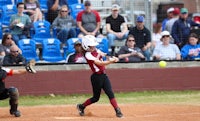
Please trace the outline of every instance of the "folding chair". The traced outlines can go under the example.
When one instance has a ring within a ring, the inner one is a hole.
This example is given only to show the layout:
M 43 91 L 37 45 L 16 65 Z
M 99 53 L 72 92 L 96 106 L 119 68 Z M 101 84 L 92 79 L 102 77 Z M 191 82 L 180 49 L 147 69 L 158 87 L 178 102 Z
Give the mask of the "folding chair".
M 34 22 L 33 27 L 33 29 L 31 31 L 31 37 L 37 42 L 42 43 L 43 40 L 47 38 L 51 38 L 50 28 L 51 30 L 50 26 L 51 26 L 49 22 L 47 21 L 36 21 L 38 22 Z
M 66 58 L 68 54 L 75 52 L 74 45 L 75 42 L 77 41 L 81 41 L 81 39 L 79 38 L 71 38 L 66 41 L 66 46 L 63 47 L 64 54 L 64 58 Z
M 12 0 L 0 0 L 0 6 L 2 6 L 12 4 Z
M 23 57 L 25 57 L 27 61 L 29 61 L 33 59 L 36 61 L 40 60 L 39 59 L 39 58 L 36 52 L 36 44 L 34 40 L 30 39 L 23 39 L 18 41 L 18 45 L 22 52 Z
M 4 27 L 8 27 L 10 24 L 10 20 L 11 16 L 17 13 L 17 9 L 15 5 L 3 5 L 2 8 L 1 20 L 3 28 Z
M 60 48 L 60 44 L 61 44 L 60 40 L 53 38 L 49 38 L 51 39 L 44 39 L 42 43 L 42 56 L 43 60 L 50 62 L 56 62 L 63 61 L 64 59 L 61 53 Z
M 107 53 L 109 52 L 108 41 L 106 38 L 96 38 L 98 43 L 100 43 L 95 47 L 97 48 L 102 51 L 102 52 Z
M 73 5 L 69 5 L 70 13 L 70 14 L 76 21 L 77 14 L 81 11 L 85 9 L 83 4 L 71 4 Z
M 67 0 L 68 5 L 77 4 L 80 2 L 77 0 Z
M 0 22 L 0 40 L 2 39 L 3 35 L 2 28 L 2 24 Z M 1 43 L 2 42 L 0 42 L 0 43 Z
M 44 16 L 44 18 L 46 18 L 48 10 L 47 3 L 48 0 L 38 0 L 38 1 L 40 4 L 40 8 Z
M 23 0 L 14 0 L 14 4 L 17 5 L 17 3 L 25 1 Z

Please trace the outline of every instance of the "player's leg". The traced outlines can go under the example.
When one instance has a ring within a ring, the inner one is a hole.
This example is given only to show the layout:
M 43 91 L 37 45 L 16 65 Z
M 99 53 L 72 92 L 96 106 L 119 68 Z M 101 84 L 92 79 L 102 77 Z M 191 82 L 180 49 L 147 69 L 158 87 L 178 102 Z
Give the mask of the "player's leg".
M 5 88 L 0 94 L 0 100 L 2 100 L 6 99 L 10 97 L 9 103 L 11 107 L 10 110 L 10 114 L 15 115 L 17 117 L 21 116 L 20 115 L 20 113 L 21 112 L 17 111 L 18 99 L 18 95 L 19 95 L 17 90 L 15 89 L 17 88 L 11 88 L 7 89 Z
M 16 117 L 20 117 L 21 115 L 20 111 L 17 110 L 18 106 L 18 102 L 19 94 L 18 89 L 14 87 L 10 87 L 12 88 L 8 88 L 8 93 L 10 98 L 9 102 L 10 106 L 10 114 L 15 116 Z
M 111 104 L 115 110 L 117 118 L 118 117 L 122 117 L 123 115 L 118 105 L 114 95 L 110 81 L 107 75 L 105 75 L 104 79 L 104 83 L 103 90 L 104 90 L 106 94 L 109 98 Z
M 9 90 L 5 88 L 4 90 L 1 90 L 0 95 L 0 100 L 3 100 L 9 98 L 8 91 Z
M 101 80 L 102 80 L 101 77 L 101 75 L 97 74 L 93 74 L 91 77 L 91 82 L 93 90 L 93 97 L 88 99 L 82 104 L 78 104 L 77 106 L 78 112 L 79 110 L 79 115 L 82 116 L 84 115 L 84 110 L 86 107 L 87 106 L 98 101 L 100 97 L 101 91 L 101 87 L 102 87 L 101 85 L 103 84 Z

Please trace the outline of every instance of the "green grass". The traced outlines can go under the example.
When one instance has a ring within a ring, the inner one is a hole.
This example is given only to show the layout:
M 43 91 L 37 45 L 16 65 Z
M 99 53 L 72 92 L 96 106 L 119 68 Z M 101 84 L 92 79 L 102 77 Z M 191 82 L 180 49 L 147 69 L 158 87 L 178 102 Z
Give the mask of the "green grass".
M 115 95 L 117 99 L 120 104 L 150 104 L 148 103 L 155 104 L 179 104 L 196 105 L 200 105 L 200 91 L 193 91 L 190 90 L 186 91 L 147 91 L 139 92 L 119 93 L 115 93 Z M 41 96 L 20 96 L 19 103 L 20 101 L 20 106 L 26 106 L 45 105 L 56 105 L 75 104 L 80 103 L 91 97 L 91 94 L 74 94 L 72 95 L 55 95 L 55 97 L 49 96 L 51 95 Z M 104 94 L 102 94 L 98 104 L 105 104 L 109 103 L 109 101 L 106 95 Z M 0 107 L 3 107 L 8 106 L 8 99 L 6 100 L 0 101 Z

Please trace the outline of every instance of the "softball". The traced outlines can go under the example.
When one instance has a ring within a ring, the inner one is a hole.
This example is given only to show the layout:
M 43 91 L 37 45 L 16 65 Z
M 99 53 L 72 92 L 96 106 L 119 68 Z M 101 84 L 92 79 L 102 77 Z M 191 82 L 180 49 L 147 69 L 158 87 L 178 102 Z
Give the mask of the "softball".
M 165 68 L 167 66 L 167 62 L 165 61 L 161 61 L 160 60 L 159 65 L 161 68 Z

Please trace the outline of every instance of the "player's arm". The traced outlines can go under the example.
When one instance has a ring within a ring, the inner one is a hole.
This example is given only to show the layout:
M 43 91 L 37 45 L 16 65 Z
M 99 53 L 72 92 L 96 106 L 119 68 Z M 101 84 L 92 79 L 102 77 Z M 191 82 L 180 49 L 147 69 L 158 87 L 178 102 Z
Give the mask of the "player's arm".
M 7 75 L 10 76 L 18 74 L 23 74 L 27 73 L 26 69 L 13 69 L 2 67 L 3 70 L 6 71 Z
M 110 23 L 107 23 L 106 26 L 106 31 L 109 33 L 116 34 L 116 32 L 114 32 L 111 28 L 111 27 Z
M 14 69 L 13 71 L 13 75 L 22 74 L 23 74 L 27 73 L 26 69 Z
M 103 66 L 108 65 L 112 63 L 118 62 L 120 60 L 118 58 L 113 56 L 114 57 L 111 57 L 107 60 L 106 61 L 102 61 L 97 59 L 94 60 L 94 62 L 96 65 Z
M 82 32 L 85 34 L 88 34 L 88 31 L 87 31 L 83 28 L 82 23 L 81 21 L 78 21 L 77 24 L 81 31 Z
M 102 50 L 97 49 L 98 54 L 104 57 L 108 56 L 106 55 L 108 54 L 101 51 Z
M 94 31 L 93 32 L 93 33 L 95 36 L 98 31 L 99 31 L 101 23 L 99 22 L 97 22 L 97 25 Z

